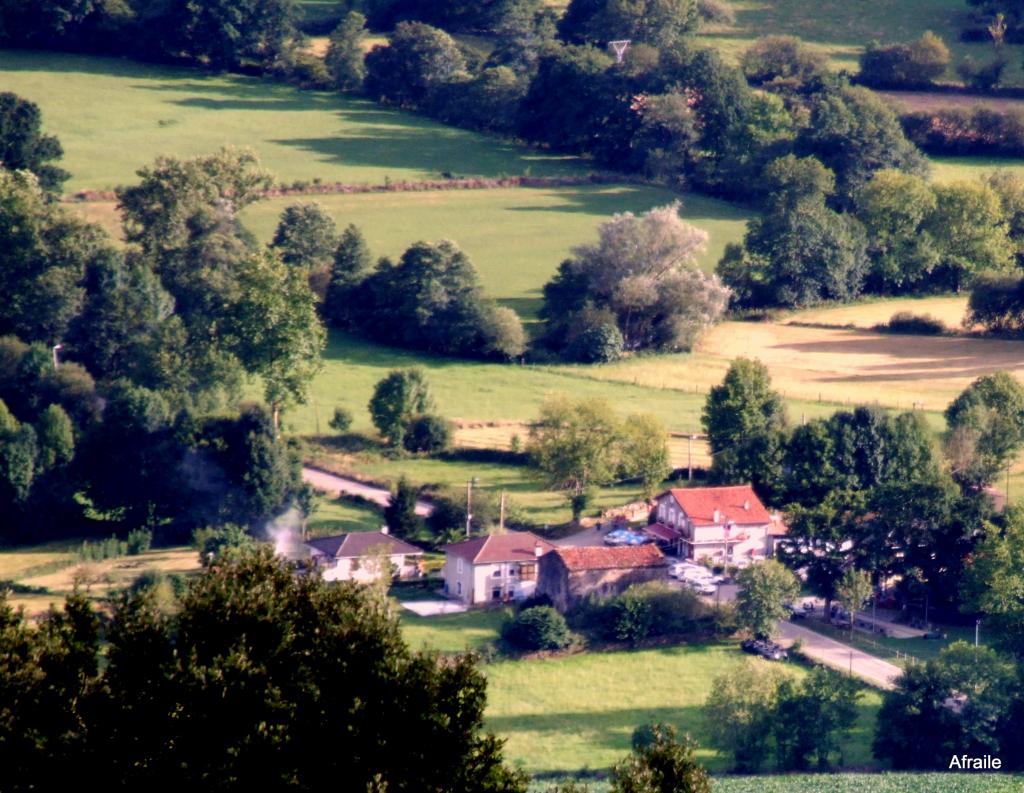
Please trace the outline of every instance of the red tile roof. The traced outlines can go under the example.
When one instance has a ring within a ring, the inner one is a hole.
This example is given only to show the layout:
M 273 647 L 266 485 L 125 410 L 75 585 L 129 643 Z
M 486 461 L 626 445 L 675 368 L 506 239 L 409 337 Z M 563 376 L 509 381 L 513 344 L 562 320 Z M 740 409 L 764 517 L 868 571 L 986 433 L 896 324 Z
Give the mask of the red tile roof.
M 554 554 L 558 556 L 569 571 L 613 569 L 625 569 L 663 566 L 668 564 L 661 551 L 654 544 L 628 547 L 605 547 L 597 546 L 556 548 Z
M 731 521 L 738 525 L 763 525 L 771 522 L 771 516 L 749 485 L 697 488 L 674 488 L 668 491 L 693 523 L 698 526 L 720 525 Z M 718 520 L 713 519 L 716 509 L 719 513 Z
M 452 544 L 445 547 L 445 553 L 461 557 L 475 564 L 481 564 L 531 560 L 536 557 L 535 549 L 539 543 L 544 554 L 553 549 L 554 545 L 530 532 L 508 532 L 504 534 L 492 534 Z

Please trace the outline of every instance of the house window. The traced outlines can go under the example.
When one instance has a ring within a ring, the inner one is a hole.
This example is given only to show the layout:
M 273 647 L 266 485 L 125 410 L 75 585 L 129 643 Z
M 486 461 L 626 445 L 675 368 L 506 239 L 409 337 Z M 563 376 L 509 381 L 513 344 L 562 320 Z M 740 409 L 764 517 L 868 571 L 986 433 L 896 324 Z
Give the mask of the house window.
M 664 502 L 659 503 L 657 513 L 659 521 L 664 521 L 666 509 Z
M 534 563 L 525 563 L 520 565 L 519 571 L 521 581 L 532 581 L 536 580 L 537 570 L 537 565 Z
M 502 595 L 502 591 L 500 587 L 495 587 L 492 591 L 492 600 L 500 600 Z
M 502 576 L 502 570 L 501 566 L 497 566 L 494 571 L 493 573 L 493 577 L 496 578 L 501 578 Z
M 508 573 L 509 577 L 515 577 L 517 574 L 517 569 L 515 565 L 510 565 Z
M 457 594 L 461 596 L 462 592 L 462 583 L 460 580 L 456 585 L 456 590 Z

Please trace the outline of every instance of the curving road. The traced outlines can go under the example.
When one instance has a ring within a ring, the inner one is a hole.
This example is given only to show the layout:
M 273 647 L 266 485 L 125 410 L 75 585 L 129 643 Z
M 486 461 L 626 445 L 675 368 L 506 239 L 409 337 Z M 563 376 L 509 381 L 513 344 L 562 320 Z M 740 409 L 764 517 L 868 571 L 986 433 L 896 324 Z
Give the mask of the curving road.
M 806 628 L 794 624 L 788 621 L 780 621 L 777 628 L 781 638 L 780 644 L 789 647 L 797 638 L 803 641 L 802 652 L 812 659 L 841 671 L 853 673 L 872 685 L 885 689 L 892 689 L 896 678 L 902 674 L 902 669 L 895 665 Z
M 390 503 L 391 494 L 388 490 L 363 483 L 357 480 L 329 473 L 313 468 L 304 466 L 302 472 L 303 480 L 309 484 L 315 489 L 335 497 L 342 495 L 359 496 L 383 508 Z M 418 500 L 416 506 L 416 514 L 426 518 L 434 511 L 433 505 L 423 500 Z

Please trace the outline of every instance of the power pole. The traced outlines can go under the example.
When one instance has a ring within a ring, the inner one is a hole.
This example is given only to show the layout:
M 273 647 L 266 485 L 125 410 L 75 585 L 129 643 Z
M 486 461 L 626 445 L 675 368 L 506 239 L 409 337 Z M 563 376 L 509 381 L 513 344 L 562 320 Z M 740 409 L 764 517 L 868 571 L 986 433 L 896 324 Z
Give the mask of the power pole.
M 692 444 L 694 437 L 691 433 L 688 437 L 688 481 L 692 481 L 693 477 L 692 454 Z
M 472 515 L 471 511 L 472 495 L 472 485 L 473 481 L 471 477 L 467 482 L 467 503 L 466 530 L 466 537 L 468 540 L 471 536 L 471 523 Z
M 503 534 L 505 527 L 506 494 L 503 489 L 500 496 L 500 507 L 499 530 Z

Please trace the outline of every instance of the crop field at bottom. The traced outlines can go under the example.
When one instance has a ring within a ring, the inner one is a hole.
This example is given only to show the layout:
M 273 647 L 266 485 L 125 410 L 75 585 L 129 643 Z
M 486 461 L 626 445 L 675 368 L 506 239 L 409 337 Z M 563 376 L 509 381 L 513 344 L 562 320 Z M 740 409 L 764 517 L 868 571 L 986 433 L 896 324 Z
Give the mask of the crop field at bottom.
M 701 711 L 715 677 L 738 670 L 744 655 L 734 643 L 677 646 L 650 650 L 582 654 L 550 659 L 498 662 L 482 667 L 488 679 L 487 727 L 506 740 L 506 757 L 532 774 L 607 769 L 629 752 L 633 729 L 642 724 L 658 720 L 676 725 L 681 733 L 689 733 L 701 745 L 696 756 L 712 770 L 726 770 L 727 760 L 709 745 Z M 870 744 L 881 696 L 869 689 L 860 700 L 858 721 L 843 748 L 845 765 L 862 767 L 871 765 Z M 806 674 L 802 668 L 785 665 L 796 677 Z
M 1020 793 L 1024 788 L 1024 776 L 984 773 L 950 773 L 817 774 L 748 776 L 724 776 L 712 778 L 712 793 Z M 608 793 L 609 786 L 606 781 L 588 782 L 590 793 Z M 552 783 L 545 781 L 536 781 L 529 787 L 529 793 L 546 793 Z

